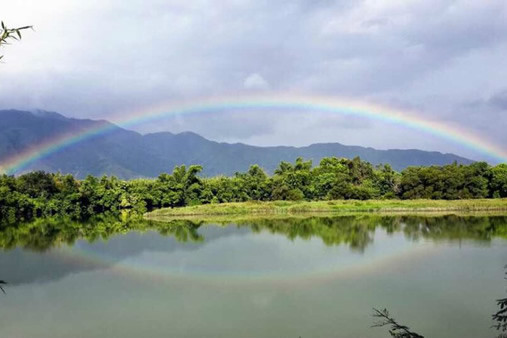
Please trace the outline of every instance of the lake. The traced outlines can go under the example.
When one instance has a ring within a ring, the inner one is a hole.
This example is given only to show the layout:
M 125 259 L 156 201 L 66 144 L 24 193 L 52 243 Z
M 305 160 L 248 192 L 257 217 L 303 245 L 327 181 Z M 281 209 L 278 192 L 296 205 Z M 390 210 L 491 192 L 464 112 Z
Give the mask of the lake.
M 0 337 L 71 337 L 75 338 L 100 337 L 209 337 L 295 337 L 390 337 L 387 328 L 374 328 L 373 308 L 387 308 L 395 319 L 426 337 L 496 337 L 491 316 L 498 309 L 495 300 L 507 296 L 504 267 L 507 263 L 507 216 L 435 215 L 370 215 L 277 217 L 214 222 L 184 220 L 167 223 L 140 221 L 101 219 L 84 224 L 61 220 L 40 220 L 35 223 L 2 227 L 0 233 L 0 278 L 8 282 L 5 295 L 0 295 Z

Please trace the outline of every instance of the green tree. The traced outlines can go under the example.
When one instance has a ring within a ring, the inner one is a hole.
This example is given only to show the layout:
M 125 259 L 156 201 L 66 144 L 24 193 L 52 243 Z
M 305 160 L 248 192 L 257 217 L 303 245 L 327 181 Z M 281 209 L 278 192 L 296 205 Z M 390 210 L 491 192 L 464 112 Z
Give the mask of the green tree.
M 264 200 L 269 196 L 267 182 L 268 177 L 264 170 L 260 166 L 256 165 L 252 165 L 247 172 L 246 175 L 242 176 L 244 180 L 246 190 L 250 199 L 255 200 Z
M 460 197 L 463 198 L 484 198 L 488 197 L 489 193 L 488 184 L 489 186 L 488 174 L 490 173 L 490 169 L 489 165 L 485 162 L 475 162 L 468 166 L 462 166 L 464 183 L 463 186 L 463 191 Z
M 190 165 L 187 170 L 185 165 L 175 167 L 171 175 L 163 174 L 159 176 L 158 180 L 162 186 L 162 204 L 166 206 L 176 207 L 200 203 L 199 197 L 203 187 L 201 179 L 197 175 L 204 169 L 199 165 Z
M 489 173 L 490 181 L 489 185 L 490 197 L 500 197 L 504 198 L 507 197 L 507 164 L 500 164 L 490 169 Z
M 294 165 L 290 163 L 282 161 L 279 166 L 275 171 L 272 183 L 273 183 L 273 188 L 271 196 L 274 200 L 280 199 L 283 200 L 293 200 L 312 199 L 314 196 L 314 191 L 312 183 L 312 172 L 311 174 L 312 165 L 312 161 L 305 161 L 300 157 L 295 160 Z
M 376 171 L 374 178 L 374 182 L 379 192 L 380 196 L 387 198 L 395 198 L 399 191 L 399 185 L 400 175 L 392 169 L 392 167 L 388 164 L 386 164 L 377 166 Z
M 274 175 L 269 176 L 257 165 L 253 165 L 245 172 L 239 172 L 230 177 L 199 178 L 202 166 L 176 166 L 171 174 L 163 173 L 156 179 L 138 179 L 125 181 L 112 176 L 95 177 L 89 176 L 82 180 L 77 180 L 73 176 L 35 171 L 17 177 L 0 175 L 0 222 L 8 223 L 55 215 L 65 215 L 75 219 L 85 219 L 98 214 L 141 213 L 162 207 L 179 207 L 198 204 L 248 201 L 253 200 L 281 200 L 368 199 L 391 198 L 413 199 L 417 198 L 438 199 L 452 199 L 498 197 L 507 197 L 507 165 L 503 164 L 492 168 L 487 163 L 477 162 L 470 165 L 453 164 L 444 166 L 410 167 L 397 174 L 389 165 L 372 167 L 370 163 L 356 159 L 323 158 L 318 166 L 312 168 L 312 162 L 299 158 L 293 163 L 281 162 Z

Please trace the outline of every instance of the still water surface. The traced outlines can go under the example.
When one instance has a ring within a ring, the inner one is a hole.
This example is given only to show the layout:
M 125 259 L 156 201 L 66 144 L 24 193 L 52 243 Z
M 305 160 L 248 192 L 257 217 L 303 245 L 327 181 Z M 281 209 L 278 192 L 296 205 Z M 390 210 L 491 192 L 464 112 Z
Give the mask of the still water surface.
M 8 281 L 7 294 L 0 297 L 0 337 L 111 337 L 258 337 L 389 337 L 384 328 L 373 328 L 372 308 L 388 308 L 395 318 L 426 337 L 495 337 L 490 315 L 497 310 L 495 300 L 506 296 L 503 266 L 507 263 L 507 216 L 373 216 L 362 216 L 259 219 L 211 224 L 200 222 L 146 223 L 127 224 L 105 220 L 87 225 L 53 221 L 5 228 L 0 231 L 0 278 Z

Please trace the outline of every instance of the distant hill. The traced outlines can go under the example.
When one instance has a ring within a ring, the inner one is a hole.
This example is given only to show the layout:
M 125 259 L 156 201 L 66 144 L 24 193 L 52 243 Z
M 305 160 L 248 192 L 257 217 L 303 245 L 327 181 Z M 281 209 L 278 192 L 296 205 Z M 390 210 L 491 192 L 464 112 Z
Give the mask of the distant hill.
M 34 163 L 23 171 L 38 169 L 54 172 L 71 173 L 79 177 L 84 177 L 89 174 L 96 175 L 115 175 L 122 178 L 145 177 L 155 177 L 164 172 L 171 172 L 174 166 L 184 164 L 200 164 L 204 166 L 204 175 L 231 175 L 238 171 L 245 171 L 252 164 L 258 164 L 272 174 L 280 161 L 293 161 L 298 157 L 310 159 L 317 164 L 321 158 L 333 156 L 351 158 L 358 156 L 374 164 L 389 163 L 397 170 L 416 165 L 443 165 L 455 162 L 468 164 L 474 161 L 452 154 L 447 154 L 412 149 L 408 150 L 380 150 L 357 146 L 349 146 L 338 143 L 321 143 L 303 147 L 278 146 L 274 147 L 258 147 L 239 143 L 233 144 L 212 141 L 192 132 L 176 133 L 164 132 L 143 135 L 111 124 L 111 131 L 72 145 Z M 61 134 L 75 133 L 93 126 L 110 122 L 85 119 L 68 118 L 57 113 L 40 111 L 34 112 L 14 110 L 0 110 L 0 162 L 27 147 L 33 146 Z

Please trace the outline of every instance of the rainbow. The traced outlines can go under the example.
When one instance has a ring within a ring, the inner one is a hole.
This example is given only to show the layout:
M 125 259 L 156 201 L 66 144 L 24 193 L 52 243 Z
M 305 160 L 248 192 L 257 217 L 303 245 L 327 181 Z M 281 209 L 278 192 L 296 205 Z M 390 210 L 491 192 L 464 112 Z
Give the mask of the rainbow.
M 112 115 L 111 120 L 121 127 L 128 127 L 172 116 L 195 114 L 214 113 L 224 111 L 276 110 L 291 111 L 313 111 L 363 117 L 387 122 L 428 133 L 450 141 L 472 150 L 476 151 L 501 162 L 507 162 L 507 151 L 499 146 L 487 141 L 467 130 L 447 125 L 442 122 L 426 119 L 412 112 L 403 111 L 377 105 L 340 98 L 319 96 L 281 95 L 250 95 L 248 96 L 214 97 L 184 102 L 178 104 L 166 103 L 146 108 L 116 117 Z M 70 146 L 113 130 L 116 126 L 104 121 L 73 133 L 62 134 L 31 147 L 0 161 L 0 171 L 9 174 L 15 174 L 37 161 Z
M 183 271 L 179 264 L 175 264 L 139 255 L 119 260 L 112 258 L 102 252 L 96 252 L 91 246 L 78 242 L 72 246 L 63 246 L 54 250 L 55 257 L 71 264 L 81 264 L 109 270 L 109 272 L 122 278 L 138 278 L 144 281 L 148 279 L 159 282 L 182 282 L 186 285 L 190 283 L 204 283 L 209 286 L 224 287 L 228 288 L 231 284 L 242 285 L 256 285 L 265 283 L 285 289 L 289 284 L 293 286 L 313 286 L 317 283 L 324 283 L 338 279 L 353 279 L 376 273 L 382 273 L 386 267 L 400 266 L 413 263 L 414 259 L 438 254 L 439 250 L 435 248 L 429 251 L 427 245 L 423 242 L 416 244 L 407 241 L 402 244 L 384 246 L 380 253 L 356 256 L 350 253 L 349 260 L 331 260 L 324 262 L 318 262 L 315 267 L 301 266 L 293 271 L 280 271 L 276 269 L 264 269 L 252 271 L 248 269 L 205 269 L 201 266 L 192 266 L 190 262 Z M 342 244 L 324 250 L 325 255 L 341 255 L 340 249 L 347 246 Z M 264 236 L 272 238 L 273 233 L 252 233 L 254 240 L 259 240 L 266 244 Z M 298 238 L 296 240 L 300 246 L 308 245 L 310 241 Z M 386 236 L 385 240 L 392 241 L 393 237 L 382 232 L 381 236 Z M 223 248 L 224 242 L 218 243 L 211 243 L 207 244 Z M 400 232 L 395 236 L 404 236 Z M 320 241 L 316 237 L 311 241 Z M 206 225 L 213 228 L 215 225 Z M 197 254 L 194 250 L 192 255 Z

